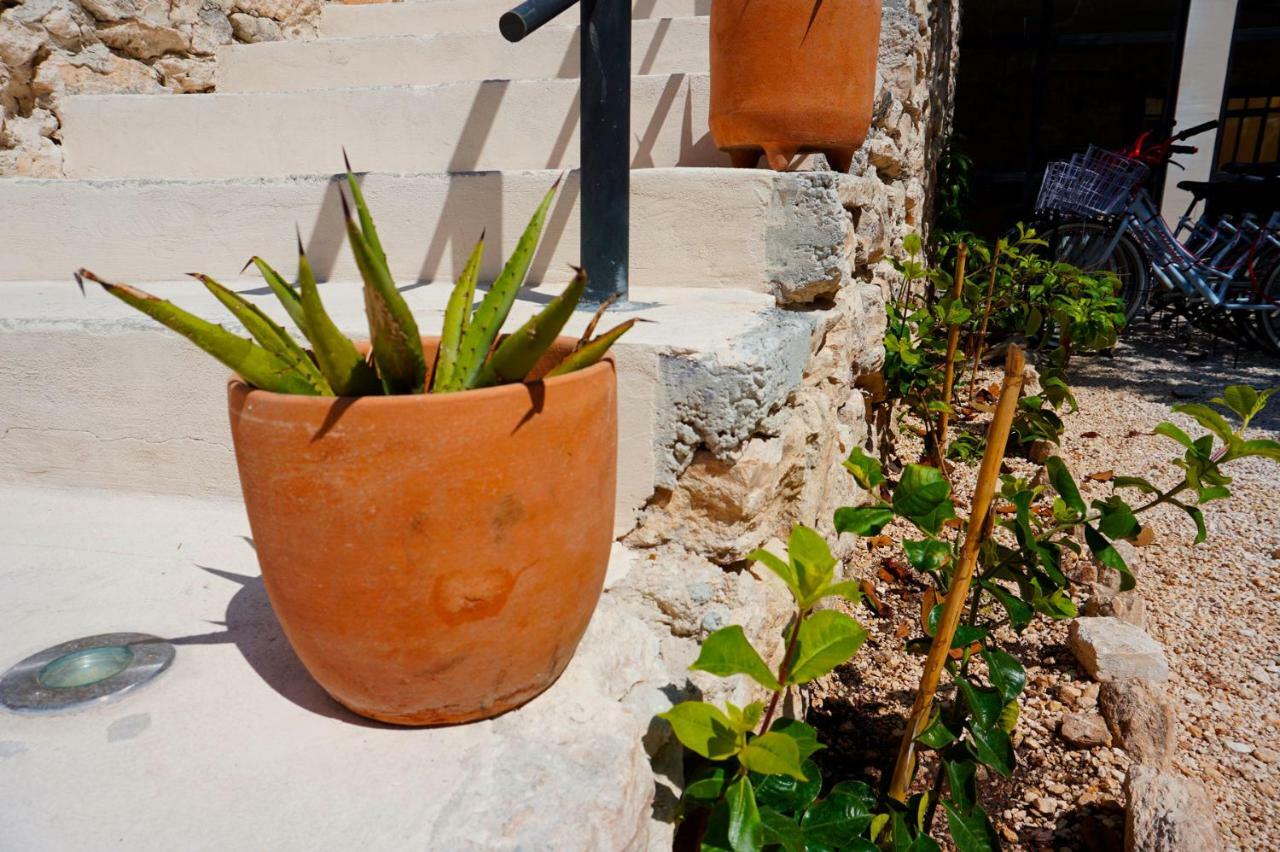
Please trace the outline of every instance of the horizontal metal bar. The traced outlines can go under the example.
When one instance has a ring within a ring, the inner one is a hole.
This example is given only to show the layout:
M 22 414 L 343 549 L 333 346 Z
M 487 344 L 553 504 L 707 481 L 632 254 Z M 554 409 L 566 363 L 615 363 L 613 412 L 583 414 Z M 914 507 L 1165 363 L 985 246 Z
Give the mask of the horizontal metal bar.
M 523 3 L 502 15 L 499 21 L 500 32 L 509 42 L 518 42 L 572 6 L 577 0 L 527 0 Z

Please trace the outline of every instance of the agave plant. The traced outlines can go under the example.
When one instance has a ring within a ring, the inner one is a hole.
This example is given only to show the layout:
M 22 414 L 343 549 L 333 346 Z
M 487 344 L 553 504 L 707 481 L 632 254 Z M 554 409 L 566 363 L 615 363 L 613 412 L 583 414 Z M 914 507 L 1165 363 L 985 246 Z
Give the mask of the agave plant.
M 434 369 L 429 371 L 417 324 L 392 278 L 380 239 L 359 185 L 347 161 L 346 176 L 352 203 L 340 189 L 347 234 L 362 278 L 371 345 L 368 358 L 338 328 L 325 310 L 299 234 L 297 282 L 291 285 L 260 256 L 250 259 L 311 347 L 306 349 L 261 309 L 207 275 L 193 273 L 254 338 L 248 340 L 166 301 L 126 284 L 110 283 L 84 268 L 75 275 L 82 289 L 84 278 L 101 285 L 104 290 L 192 341 L 255 387 L 280 393 L 343 397 L 458 391 L 524 381 L 551 347 L 575 309 L 585 289 L 586 275 L 579 268 L 567 288 L 511 335 L 498 337 L 525 279 L 560 181 L 546 193 L 496 280 L 473 310 L 484 241 L 482 233 L 448 300 Z M 575 347 L 547 375 L 566 374 L 596 364 L 635 322 L 633 318 L 595 337 L 595 327 L 605 306 L 600 307 Z

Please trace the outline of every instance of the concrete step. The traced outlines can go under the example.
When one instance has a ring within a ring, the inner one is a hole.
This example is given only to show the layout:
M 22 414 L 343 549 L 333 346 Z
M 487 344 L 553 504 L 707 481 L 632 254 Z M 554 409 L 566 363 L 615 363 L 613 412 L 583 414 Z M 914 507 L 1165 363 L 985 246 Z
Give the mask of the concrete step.
M 419 2 L 403 2 L 361 5 L 324 4 L 320 22 L 320 32 L 323 37 L 353 37 L 467 31 L 490 31 L 497 34 L 500 15 L 518 5 L 518 0 L 423 0 Z M 632 0 L 633 20 L 710 15 L 711 0 Z M 577 23 L 580 14 L 577 9 L 571 9 L 555 22 Z
M 15 179 L 0 182 L 0 220 L 6 221 L 5 250 L 0 251 L 0 280 L 66 280 L 82 265 L 106 276 L 138 281 L 173 280 L 192 270 L 233 280 L 252 253 L 291 267 L 295 253 L 295 224 L 300 225 L 311 259 L 322 278 L 358 277 L 345 240 L 336 178 L 312 177 L 210 181 L 84 181 Z M 631 268 L 635 286 L 768 289 L 772 262 L 770 252 L 788 251 L 769 235 L 780 219 L 776 188 L 793 179 L 762 170 L 648 169 L 632 171 Z M 498 173 L 368 174 L 361 180 L 398 281 L 454 281 L 480 232 L 487 231 L 489 249 L 481 275 L 492 281 L 541 198 L 560 172 L 531 171 Z M 552 210 L 530 274 L 531 282 L 561 282 L 568 264 L 580 262 L 577 173 L 570 173 Z
M 654 714 L 669 707 L 657 636 L 606 593 L 573 660 L 558 682 L 536 700 L 497 719 L 455 727 L 407 729 L 366 722 L 341 708 L 309 677 L 283 635 L 264 590 L 245 513 L 239 501 L 27 487 L 0 487 L 0 601 L 0 671 L 45 648 L 81 636 L 124 631 L 151 632 L 175 643 L 173 666 L 150 683 L 115 700 L 53 716 L 0 713 L 0 816 L 6 849 L 96 852 L 109 845 L 138 852 L 257 849 L 333 852 L 362 849 L 551 849 L 574 852 L 644 847 L 655 781 L 643 741 Z M 635 558 L 619 545 L 610 563 L 610 582 Z
M 218 52 L 218 92 L 285 91 L 363 86 L 424 85 L 465 80 L 571 78 L 579 76 L 579 29 L 575 27 L 547 27 L 519 44 L 508 43 L 495 29 L 488 31 L 293 41 L 228 46 Z M 709 71 L 707 17 L 642 20 L 633 23 L 632 60 L 634 73 L 642 75 Z
M 198 349 L 90 284 L 83 298 L 69 281 L 0 284 L 0 381 L 6 389 L 6 403 L 0 410 L 0 483 L 57 487 L 87 487 L 206 497 L 232 497 L 240 493 L 224 401 L 227 370 Z M 698 446 L 725 446 L 747 438 L 800 386 L 820 312 L 790 312 L 777 309 L 771 296 L 734 290 L 635 288 L 629 306 L 606 317 L 607 327 L 625 318 L 644 317 L 615 349 L 619 378 L 618 532 L 626 532 L 657 487 L 674 487 L 676 477 Z M 354 339 L 368 338 L 361 286 L 348 280 L 321 285 L 325 302 L 336 323 Z M 225 310 L 195 281 L 147 283 L 146 290 L 235 329 Z M 404 294 L 424 334 L 440 329 L 449 286 L 405 287 Z M 564 284 L 526 291 L 512 311 L 509 328 L 525 320 Z M 288 319 L 264 286 L 242 283 L 237 287 L 285 325 Z M 579 334 L 590 316 L 584 310 L 576 313 L 565 333 Z
M 562 80 L 457 82 L 430 86 L 360 88 L 319 91 L 176 95 L 82 95 L 64 99 L 61 134 L 68 178 L 229 178 L 331 173 L 339 165 L 343 145 L 357 168 L 384 171 L 464 171 L 574 168 L 578 163 L 578 80 Z M 632 87 L 633 168 L 726 165 L 728 158 L 717 150 L 708 132 L 709 81 L 706 74 L 635 76 Z

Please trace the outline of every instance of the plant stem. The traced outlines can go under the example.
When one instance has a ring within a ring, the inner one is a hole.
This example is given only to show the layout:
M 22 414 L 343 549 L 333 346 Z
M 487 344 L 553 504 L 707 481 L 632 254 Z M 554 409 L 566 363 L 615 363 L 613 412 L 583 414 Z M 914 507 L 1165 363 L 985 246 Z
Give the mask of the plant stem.
M 972 502 L 966 537 L 944 609 L 927 658 L 921 680 L 900 746 L 889 790 L 889 797 L 905 804 L 915 766 L 915 742 L 927 721 L 943 666 L 949 657 L 953 637 L 962 615 L 987 520 L 1006 447 L 1010 428 L 1022 386 L 1025 361 L 1020 348 L 1011 345 L 1006 363 L 1002 391 L 987 434 L 987 446 L 979 472 Z
M 938 455 L 941 468 L 946 453 L 946 440 L 955 373 L 955 357 L 960 331 L 959 324 L 951 323 L 948 328 L 948 336 L 944 369 L 943 402 L 946 408 L 938 414 Z M 957 247 L 957 252 L 952 294 L 953 301 L 952 308 L 962 298 L 967 254 L 967 246 L 961 242 Z
M 986 292 L 984 312 L 977 338 L 973 361 L 969 393 L 969 402 L 971 406 L 975 396 L 977 374 L 982 356 L 992 304 L 1001 245 L 998 241 L 992 256 L 990 275 Z
M 774 692 L 763 720 L 760 731 L 762 735 L 768 731 L 776 713 L 780 700 L 790 688 L 785 682 L 789 676 L 791 663 L 794 655 L 800 624 L 808 614 L 808 610 L 799 610 L 793 622 L 783 659 L 779 667 L 777 678 L 778 682 L 783 685 L 781 690 Z

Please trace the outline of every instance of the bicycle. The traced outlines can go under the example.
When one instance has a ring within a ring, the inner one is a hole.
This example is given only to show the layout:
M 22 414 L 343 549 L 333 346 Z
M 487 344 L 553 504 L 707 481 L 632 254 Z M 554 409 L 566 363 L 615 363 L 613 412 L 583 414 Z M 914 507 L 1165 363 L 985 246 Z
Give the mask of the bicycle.
M 1053 257 L 1088 270 L 1110 272 L 1119 279 L 1119 294 L 1126 304 L 1126 319 L 1132 322 L 1145 307 L 1168 310 L 1219 336 L 1256 345 L 1280 355 L 1280 210 L 1262 222 L 1253 214 L 1243 216 L 1196 214 L 1198 195 L 1173 229 L 1166 225 L 1144 183 L 1154 166 L 1173 162 L 1174 154 L 1195 152 L 1197 148 L 1178 143 L 1218 126 L 1216 121 L 1195 126 L 1155 143 L 1144 133 L 1128 148 L 1115 153 L 1091 145 L 1085 154 L 1048 164 L 1036 203 L 1036 214 Z

